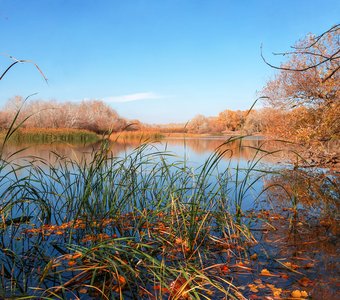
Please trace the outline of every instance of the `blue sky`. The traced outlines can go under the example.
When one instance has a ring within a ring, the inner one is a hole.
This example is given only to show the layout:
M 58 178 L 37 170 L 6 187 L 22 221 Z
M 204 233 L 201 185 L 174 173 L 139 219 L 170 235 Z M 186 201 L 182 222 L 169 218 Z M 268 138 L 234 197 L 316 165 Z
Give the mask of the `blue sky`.
M 340 1 L 292 0 L 283 1 L 227 0 L 78 0 L 0 0 L 0 53 L 12 55 L 17 58 L 35 60 L 49 79 L 48 86 L 31 64 L 18 65 L 0 83 L 0 106 L 15 94 L 25 96 L 38 92 L 36 98 L 63 101 L 80 101 L 84 99 L 103 99 L 125 117 L 151 123 L 184 122 L 200 113 L 208 116 L 217 114 L 224 109 L 248 109 L 256 98 L 256 93 L 274 73 L 260 58 L 260 44 L 264 45 L 264 53 L 274 62 L 279 62 L 278 58 L 270 56 L 271 52 L 288 50 L 290 45 L 310 32 L 320 33 L 340 21 Z M 0 70 L 4 70 L 11 62 L 9 58 L 0 55 Z

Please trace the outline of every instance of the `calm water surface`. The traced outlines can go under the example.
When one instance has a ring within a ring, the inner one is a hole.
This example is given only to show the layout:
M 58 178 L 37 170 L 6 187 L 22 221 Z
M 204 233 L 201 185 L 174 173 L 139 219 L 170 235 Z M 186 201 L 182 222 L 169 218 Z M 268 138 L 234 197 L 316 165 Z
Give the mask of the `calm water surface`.
M 225 156 L 224 161 L 228 161 L 246 163 L 254 158 L 255 155 L 259 156 L 257 149 L 261 148 L 270 151 L 282 148 L 282 143 L 265 140 L 259 137 L 248 137 L 243 139 L 242 142 L 238 141 L 228 142 L 226 138 L 218 137 L 207 137 L 203 138 L 167 138 L 156 142 L 146 141 L 155 147 L 147 150 L 148 152 L 155 151 L 166 151 L 176 156 L 177 160 L 187 160 L 194 166 L 198 166 L 204 163 L 209 156 L 222 144 L 227 143 L 223 148 L 231 150 Z M 78 144 L 74 145 L 57 143 L 59 144 L 19 144 L 21 145 L 11 144 L 7 145 L 4 151 L 4 158 L 19 151 L 14 157 L 19 160 L 35 157 L 42 158 L 52 163 L 55 159 L 55 154 L 80 161 L 83 158 L 90 158 L 93 151 L 99 148 L 100 144 L 80 145 Z M 138 147 L 144 141 L 136 140 L 125 140 L 121 141 L 111 142 L 110 146 L 110 150 L 113 156 L 122 157 Z M 284 156 L 281 152 L 281 155 L 270 155 L 263 157 L 262 162 L 272 166 L 280 162 L 284 161 Z

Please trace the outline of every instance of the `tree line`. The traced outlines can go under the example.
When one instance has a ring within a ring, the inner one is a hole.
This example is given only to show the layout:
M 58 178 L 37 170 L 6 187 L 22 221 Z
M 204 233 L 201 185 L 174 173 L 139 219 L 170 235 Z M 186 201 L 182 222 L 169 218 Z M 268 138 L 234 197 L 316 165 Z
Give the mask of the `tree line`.
M 116 111 L 102 101 L 98 100 L 93 100 L 83 101 L 79 103 L 69 102 L 62 103 L 51 100 L 44 100 L 26 101 L 20 96 L 16 96 L 9 100 L 0 112 L 0 129 L 7 129 L 15 117 L 16 113 L 20 110 L 17 122 L 26 121 L 20 126 L 23 128 L 65 128 L 84 129 L 99 133 L 104 133 L 110 131 L 120 131 L 127 127 L 128 123 L 124 118 L 120 117 Z

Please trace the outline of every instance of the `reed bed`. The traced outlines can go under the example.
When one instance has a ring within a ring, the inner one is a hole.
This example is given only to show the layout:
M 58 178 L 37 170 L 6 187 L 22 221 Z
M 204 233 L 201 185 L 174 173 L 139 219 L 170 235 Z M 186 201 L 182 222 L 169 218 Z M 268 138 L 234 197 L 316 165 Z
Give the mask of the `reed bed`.
M 56 129 L 50 128 L 29 128 L 25 129 L 21 128 L 14 132 L 11 138 L 11 142 L 16 144 L 25 143 L 45 144 L 46 143 L 83 143 L 93 143 L 99 141 L 100 137 L 96 133 L 86 130 L 77 129 L 61 128 Z M 8 132 L 0 132 L 0 139 L 3 140 Z
M 124 131 L 112 133 L 110 135 L 110 140 L 115 141 L 144 141 L 148 140 L 155 141 L 163 139 L 165 136 L 164 134 L 156 131 L 141 131 L 137 130 L 139 131 Z
M 257 159 L 250 163 L 246 171 L 238 167 L 238 178 L 231 174 L 230 165 L 219 167 L 221 159 L 232 156 L 227 142 L 219 147 L 201 167 L 194 169 L 168 152 L 159 150 L 151 145 L 145 143 L 123 158 L 113 157 L 110 153 L 107 142 L 103 142 L 102 147 L 93 153 L 91 159 L 78 162 L 56 156 L 56 162 L 52 165 L 45 161 L 36 159 L 21 166 L 15 162 L 2 160 L 0 173 L 1 243 L 0 257 L 2 268 L 0 283 L 0 293 L 2 297 L 53 299 L 85 298 L 122 299 L 165 299 L 220 299 L 226 297 L 233 299 L 244 299 L 230 277 L 226 276 L 227 266 L 247 256 L 247 247 L 256 243 L 247 226 L 240 221 L 242 210 L 242 200 L 264 174 L 256 170 Z M 249 176 L 250 170 L 254 170 L 256 177 Z

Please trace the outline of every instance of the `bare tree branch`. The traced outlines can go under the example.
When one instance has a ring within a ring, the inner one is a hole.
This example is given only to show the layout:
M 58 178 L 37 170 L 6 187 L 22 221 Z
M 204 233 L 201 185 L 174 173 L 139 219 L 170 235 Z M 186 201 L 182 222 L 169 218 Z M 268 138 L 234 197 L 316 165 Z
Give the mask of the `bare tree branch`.
M 329 71 L 322 80 L 324 82 L 328 80 L 332 77 L 339 71 L 340 61 L 340 45 L 339 41 L 340 33 L 340 23 L 332 27 L 320 35 L 316 37 L 311 37 L 312 41 L 306 45 L 302 46 L 293 46 L 294 51 L 290 51 L 277 53 L 273 53 L 273 55 L 278 55 L 292 57 L 301 56 L 299 57 L 304 57 L 306 61 L 312 61 L 312 63 L 308 63 L 304 66 L 291 67 L 283 65 L 279 66 L 269 63 L 267 59 L 263 56 L 263 47 L 261 44 L 261 57 L 264 62 L 270 67 L 278 70 L 298 72 L 304 72 L 312 69 L 316 69 L 323 65 L 327 65 L 326 71 L 327 69 Z M 333 48 L 330 49 L 326 48 L 332 53 L 325 54 L 324 51 L 328 44 L 327 38 L 333 38 Z

